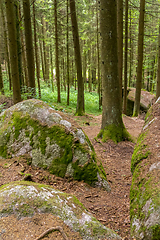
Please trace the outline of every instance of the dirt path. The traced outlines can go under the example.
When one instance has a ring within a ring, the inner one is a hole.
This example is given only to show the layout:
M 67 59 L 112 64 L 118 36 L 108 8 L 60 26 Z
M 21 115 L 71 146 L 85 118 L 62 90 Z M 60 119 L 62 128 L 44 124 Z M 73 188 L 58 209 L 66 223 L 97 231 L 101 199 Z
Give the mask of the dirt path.
M 25 169 L 25 173 L 30 173 L 32 176 L 32 181 L 51 185 L 55 188 L 68 193 L 74 194 L 94 216 L 106 226 L 114 230 L 115 231 L 126 240 L 132 239 L 130 236 L 129 202 L 129 193 L 131 182 L 131 177 L 130 166 L 131 158 L 135 144 L 127 141 L 116 144 L 110 141 L 106 143 L 101 143 L 101 141 L 97 141 L 93 138 L 99 133 L 101 124 L 101 116 L 88 116 L 84 117 L 75 117 L 75 120 L 79 123 L 90 139 L 99 158 L 101 159 L 107 175 L 107 177 L 112 189 L 111 194 L 101 189 L 93 188 L 82 182 L 73 181 L 69 182 L 58 177 L 52 176 L 46 171 L 36 168 L 32 168 L 27 165 L 25 159 L 19 159 L 5 160 L 0 162 L 0 185 L 11 182 L 11 181 L 20 180 L 24 177 L 19 174 L 23 166 Z M 10 240 L 15 238 L 11 232 L 17 234 L 16 240 L 28 239 L 30 240 L 34 239 L 45 230 L 52 226 L 46 215 L 42 221 L 42 216 L 37 215 L 32 218 L 18 221 L 14 218 L 13 219 L 12 224 L 9 225 L 9 218 L 3 218 L 0 227 L 0 239 L 4 239 Z M 142 128 L 144 121 L 139 118 L 131 118 L 124 115 L 123 120 L 125 125 L 131 135 L 137 138 Z M 60 233 L 53 233 L 42 239 L 63 239 Z M 66 233 L 70 230 L 58 220 L 54 219 L 53 222 L 54 226 L 61 225 Z M 1 238 L 2 227 L 8 226 L 8 236 L 6 232 L 6 238 Z M 70 231 L 70 239 L 82 239 Z M 26 229 L 22 235 L 22 229 Z

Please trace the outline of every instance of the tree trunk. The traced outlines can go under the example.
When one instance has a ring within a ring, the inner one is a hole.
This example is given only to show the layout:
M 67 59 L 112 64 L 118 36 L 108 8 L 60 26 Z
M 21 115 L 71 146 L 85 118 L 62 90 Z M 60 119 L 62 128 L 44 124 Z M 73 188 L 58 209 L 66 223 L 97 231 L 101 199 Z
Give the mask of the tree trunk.
M 6 0 L 5 2 L 6 8 L 6 12 L 8 28 L 9 46 L 10 57 L 11 69 L 11 76 L 13 87 L 13 98 L 14 104 L 15 104 L 21 101 L 21 95 L 19 77 L 18 64 L 17 47 L 16 37 L 17 39 L 16 32 L 15 18 L 13 2 L 9 0 Z
M 28 75 L 27 64 L 26 49 L 26 47 L 24 43 L 24 37 L 22 29 L 22 25 L 20 28 L 21 41 L 22 55 L 22 63 L 24 76 L 23 75 L 24 84 L 26 87 L 27 85 L 27 89 L 25 89 L 25 93 L 26 92 L 28 91 L 29 81 Z M 22 18 L 21 9 L 19 6 L 19 16 L 21 20 Z M 24 77 L 25 76 L 25 79 Z
M 156 94 L 156 98 L 157 100 L 160 96 L 160 26 L 159 24 L 159 29 L 158 44 L 158 62 L 157 77 L 157 81 Z
M 33 18 L 34 34 L 34 41 L 35 51 L 36 67 L 37 78 L 38 88 L 39 94 L 39 98 L 41 98 L 41 94 L 40 83 L 40 69 L 39 60 L 38 56 L 39 56 L 38 52 L 37 39 L 36 25 L 35 10 L 35 4 L 33 0 Z
M 77 71 L 77 77 L 78 89 L 77 104 L 76 115 L 80 115 L 79 116 L 84 114 L 84 85 L 82 75 L 82 65 L 80 49 L 79 38 L 78 28 L 76 12 L 75 4 L 75 0 L 70 0 L 70 10 L 71 14 L 72 28 L 73 39 L 74 45 L 75 55 L 75 59 Z
M 145 4 L 145 0 L 141 0 L 140 3 L 140 10 L 139 23 L 139 27 L 138 44 L 138 61 L 137 72 L 136 87 L 135 100 L 134 107 L 133 116 L 138 116 L 140 108 L 141 89 L 142 80 L 142 76 L 143 58 L 143 51 L 144 33 L 144 22 Z
M 120 101 L 120 90 L 118 74 L 118 62 L 117 39 L 117 13 L 116 0 L 100 0 L 100 22 L 101 40 L 102 38 L 101 45 L 102 73 L 102 89 L 103 93 L 102 106 L 103 110 L 102 115 L 102 123 L 101 130 L 98 137 L 102 137 L 102 141 L 106 141 L 107 139 L 111 139 L 115 142 L 121 141 L 128 137 L 128 134 L 123 124 L 122 117 L 122 111 Z
M 58 41 L 58 33 L 57 18 L 57 0 L 54 0 L 54 5 L 55 21 L 55 54 L 56 60 L 55 58 L 56 66 L 56 73 L 57 89 L 57 102 L 61 103 L 59 102 L 61 102 L 60 89 L 60 81 L 59 66 L 59 56 Z
M 128 58 L 128 0 L 125 0 L 125 52 L 124 67 L 124 88 L 123 103 L 123 113 L 126 114 L 127 114 L 127 76 L 128 70 L 127 72 L 128 68 L 127 70 Z
M 22 56 L 21 52 L 22 54 L 21 42 L 20 31 L 20 27 L 19 22 L 20 24 L 19 13 L 19 2 L 16 0 L 14 0 L 14 5 L 16 20 L 16 27 L 17 43 L 17 48 L 18 62 L 19 74 L 20 88 L 22 89 L 23 84 L 24 80 L 23 81 L 22 66 Z
M 8 70 L 9 82 L 9 89 L 11 90 L 12 83 L 11 82 L 11 75 L 10 62 L 9 55 L 8 44 L 8 40 L 6 26 L 4 14 L 3 7 L 1 3 L 1 8 L 2 18 L 3 24 L 4 36 L 5 42 L 6 56 Z
M 0 90 L 1 94 L 4 94 L 4 90 L 3 79 L 2 74 L 1 61 L 0 62 Z
M 117 27 L 118 43 L 118 72 L 120 88 L 120 103 L 122 103 L 122 78 L 123 62 L 123 0 L 117 0 Z
M 98 6 L 98 0 L 96 0 L 96 8 L 97 12 L 96 16 L 97 20 L 96 18 L 97 22 L 96 20 L 97 24 L 97 65 L 98 81 L 98 88 L 99 104 L 99 109 L 101 109 L 102 103 L 101 98 L 102 100 L 101 95 L 101 86 L 100 71 L 100 55 L 99 40 L 99 21 Z
M 68 14 L 69 10 L 69 0 L 67 0 L 67 27 L 66 32 L 67 32 L 66 36 L 67 48 L 67 105 L 69 105 L 70 95 L 70 79 L 69 64 L 69 18 Z
M 26 48 L 27 62 L 28 73 L 29 81 L 29 87 L 31 91 L 31 96 L 32 98 L 35 94 L 35 69 L 34 54 L 33 47 L 32 34 L 31 23 L 30 6 L 30 1 L 28 0 L 23 0 L 23 11 L 24 17 L 25 35 Z

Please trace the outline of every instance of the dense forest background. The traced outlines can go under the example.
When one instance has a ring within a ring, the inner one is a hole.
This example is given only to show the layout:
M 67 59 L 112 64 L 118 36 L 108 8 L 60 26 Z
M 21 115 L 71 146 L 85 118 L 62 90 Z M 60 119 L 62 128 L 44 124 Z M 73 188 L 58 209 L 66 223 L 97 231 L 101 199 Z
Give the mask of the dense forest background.
M 1 0 L 0 23 L 0 92 L 3 94 L 13 96 L 14 103 L 21 101 L 21 99 L 34 98 L 39 98 L 48 102 L 63 102 L 64 106 L 70 105 L 76 108 L 79 103 L 81 112 L 76 111 L 79 115 L 83 114 L 85 107 L 90 106 L 89 101 L 95 102 L 94 108 L 100 111 L 102 103 L 102 61 L 101 57 L 104 45 L 101 47 L 101 29 L 100 24 L 102 20 L 100 16 L 100 1 L 96 0 L 92 1 L 88 0 L 69 1 L 51 0 L 42 1 L 36 0 L 23 0 L 5 1 Z M 139 87 L 151 92 L 156 93 L 159 80 L 159 53 L 160 49 L 159 30 L 159 0 L 152 0 L 148 1 L 140 0 L 117 0 L 117 15 L 111 16 L 117 19 L 117 37 L 112 41 L 117 41 L 117 48 L 119 63 L 119 72 L 120 88 L 137 87 L 135 82 L 140 81 Z M 85 95 L 84 100 L 82 95 L 79 91 L 84 91 Z M 79 97 L 76 103 L 75 96 L 77 96 L 77 88 Z M 75 55 L 78 48 L 80 49 L 79 55 Z M 125 114 L 126 108 L 124 103 L 123 110 Z M 144 19 L 142 18 L 140 12 L 144 13 Z M 144 63 L 139 67 L 140 61 Z M 141 30 L 144 23 L 144 31 Z M 140 50 L 144 56 L 140 56 Z M 140 44 L 140 37 L 143 41 Z M 160 94 L 157 91 L 157 98 Z

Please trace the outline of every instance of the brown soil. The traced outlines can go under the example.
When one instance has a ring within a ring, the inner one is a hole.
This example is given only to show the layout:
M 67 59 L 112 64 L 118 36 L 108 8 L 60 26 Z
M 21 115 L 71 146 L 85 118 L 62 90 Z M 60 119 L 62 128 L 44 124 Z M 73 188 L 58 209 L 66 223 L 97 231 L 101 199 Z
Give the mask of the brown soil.
M 112 191 L 109 193 L 101 189 L 93 188 L 86 184 L 86 183 L 74 181 L 68 181 L 50 174 L 44 170 L 32 167 L 27 165 L 25 158 L 20 158 L 1 160 L 0 163 L 0 185 L 11 182 L 12 181 L 21 180 L 25 177 L 19 172 L 30 173 L 32 181 L 47 184 L 52 186 L 56 189 L 75 195 L 84 205 L 101 223 L 117 232 L 123 239 L 128 240 L 132 239 L 130 235 L 129 198 L 129 194 L 132 176 L 131 175 L 130 168 L 131 158 L 135 144 L 127 141 L 116 144 L 110 141 L 103 143 L 99 140 L 97 142 L 94 138 L 99 133 L 101 124 L 101 116 L 94 116 L 88 115 L 84 117 L 74 117 L 75 119 L 83 129 L 88 136 L 92 143 L 98 156 L 102 162 L 107 175 L 107 178 L 110 184 Z M 5 240 L 10 240 L 15 239 L 20 240 L 24 239 L 29 240 L 35 239 L 41 234 L 49 228 L 59 226 L 61 226 L 70 239 L 81 239 L 78 233 L 72 232 L 60 219 L 49 214 L 38 215 L 38 214 L 30 218 L 25 218 L 18 220 L 13 216 L 2 218 L 0 224 L 0 239 Z M 140 132 L 144 123 L 144 120 L 140 118 L 133 118 L 124 116 L 123 119 L 125 125 L 130 134 L 136 139 Z M 42 239 L 64 239 L 62 235 L 58 230 L 49 234 Z M 1 235 L 5 230 L 5 234 Z

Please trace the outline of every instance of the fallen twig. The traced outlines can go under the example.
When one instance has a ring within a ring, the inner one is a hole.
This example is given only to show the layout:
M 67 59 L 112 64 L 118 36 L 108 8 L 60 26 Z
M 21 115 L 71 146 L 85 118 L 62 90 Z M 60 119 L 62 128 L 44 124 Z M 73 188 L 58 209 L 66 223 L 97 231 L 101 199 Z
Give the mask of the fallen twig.
M 69 240 L 68 239 L 63 229 L 61 228 L 63 227 L 57 226 L 55 227 L 53 227 L 47 230 L 34 240 L 37 240 L 42 239 L 44 236 L 53 231 L 59 231 L 62 235 L 65 240 Z

